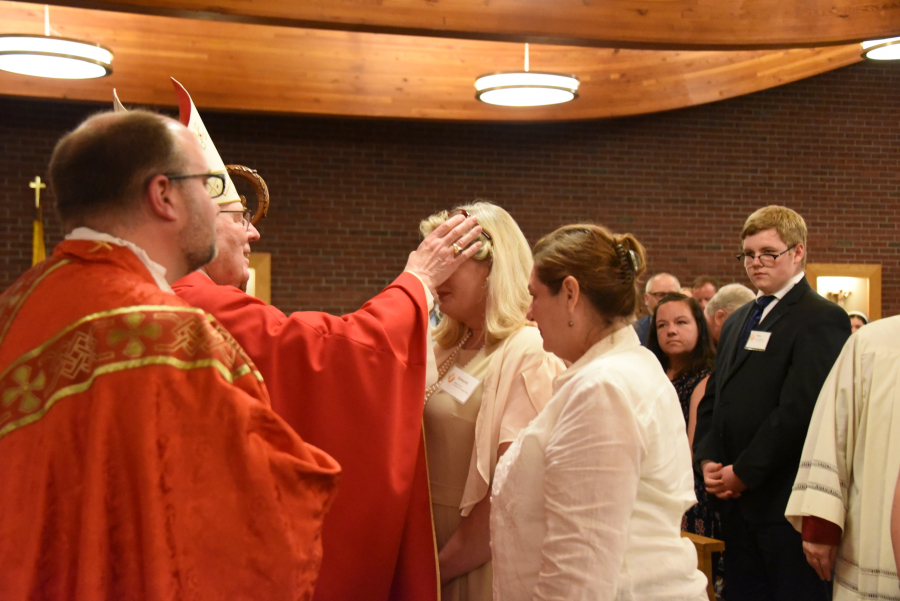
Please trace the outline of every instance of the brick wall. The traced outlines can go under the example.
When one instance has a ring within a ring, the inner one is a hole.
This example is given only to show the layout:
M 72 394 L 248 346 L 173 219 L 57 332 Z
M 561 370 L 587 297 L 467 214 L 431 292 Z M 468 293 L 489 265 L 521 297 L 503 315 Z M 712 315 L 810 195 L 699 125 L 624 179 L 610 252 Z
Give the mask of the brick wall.
M 509 209 L 531 242 L 560 225 L 583 218 L 604 223 L 617 231 L 631 231 L 648 248 L 652 271 L 669 270 L 686 282 L 704 272 L 747 284 L 742 268 L 733 257 L 743 219 L 754 209 L 769 203 L 786 204 L 803 214 L 810 228 L 809 261 L 879 263 L 883 265 L 883 315 L 900 314 L 900 172 L 896 163 L 900 150 L 900 65 L 862 63 L 779 88 L 713 104 L 659 114 L 617 120 L 559 124 L 497 125 L 309 118 L 204 112 L 203 118 L 225 161 L 258 168 L 270 187 L 274 204 L 255 250 L 273 252 L 273 303 L 285 310 L 308 309 L 342 312 L 354 310 L 395 276 L 417 243 L 417 221 L 433 211 L 482 196 Z M 46 163 L 55 140 L 98 106 L 4 98 L 0 100 L 0 208 L 3 255 L 0 259 L 0 288 L 5 288 L 30 265 L 33 191 L 26 185 L 36 175 L 46 176 Z M 47 218 L 47 242 L 50 249 L 63 235 L 51 214 Z

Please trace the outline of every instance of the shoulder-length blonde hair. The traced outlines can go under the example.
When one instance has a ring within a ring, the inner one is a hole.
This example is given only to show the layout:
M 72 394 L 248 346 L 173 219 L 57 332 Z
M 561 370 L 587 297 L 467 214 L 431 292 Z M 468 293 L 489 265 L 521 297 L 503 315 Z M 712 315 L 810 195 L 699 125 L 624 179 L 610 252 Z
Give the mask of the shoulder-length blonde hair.
M 478 219 L 478 224 L 490 235 L 491 241 L 482 235 L 477 238 L 484 245 L 471 259 L 479 262 L 491 261 L 491 268 L 487 281 L 485 323 L 486 345 L 492 345 L 507 338 L 526 323 L 525 317 L 531 300 L 527 288 L 533 261 L 527 240 L 514 220 L 504 209 L 487 201 L 477 200 L 472 203 L 459 206 L 454 209 L 462 209 Z M 466 330 L 464 325 L 445 314 L 434 332 L 435 341 L 443 347 L 449 347 L 459 342 Z M 442 211 L 420 222 L 420 234 L 426 236 L 449 218 L 449 212 Z

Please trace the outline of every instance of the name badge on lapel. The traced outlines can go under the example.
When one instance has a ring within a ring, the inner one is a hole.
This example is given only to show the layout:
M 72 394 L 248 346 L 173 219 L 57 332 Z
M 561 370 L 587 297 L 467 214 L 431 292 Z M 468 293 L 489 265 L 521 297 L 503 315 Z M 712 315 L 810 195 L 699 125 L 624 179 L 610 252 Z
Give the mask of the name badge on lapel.
M 463 405 L 467 401 L 478 385 L 481 381 L 467 373 L 457 366 L 454 366 L 450 371 L 440 387 L 458 402 Z
M 765 351 L 768 343 L 771 336 L 771 332 L 753 330 L 750 334 L 745 347 L 746 350 L 757 351 Z

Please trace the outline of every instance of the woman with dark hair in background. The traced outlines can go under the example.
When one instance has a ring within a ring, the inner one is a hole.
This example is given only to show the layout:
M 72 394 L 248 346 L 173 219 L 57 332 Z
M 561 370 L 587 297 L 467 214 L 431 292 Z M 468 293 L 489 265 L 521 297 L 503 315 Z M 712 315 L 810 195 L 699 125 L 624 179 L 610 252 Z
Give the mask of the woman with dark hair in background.
M 661 299 L 654 311 L 648 341 L 648 348 L 656 355 L 677 392 L 684 417 L 689 443 L 693 445 L 698 405 L 704 394 L 714 360 L 714 354 L 706 320 L 700 305 L 694 298 L 674 292 Z M 681 530 L 713 538 L 722 538 L 720 516 L 710 508 L 708 495 L 703 478 L 695 475 L 694 488 L 698 503 L 686 511 L 682 519 Z M 723 590 L 723 565 L 718 561 L 714 561 L 714 584 L 717 591 Z
M 700 305 L 695 299 L 679 293 L 672 293 L 662 298 L 654 310 L 648 340 L 648 348 L 656 355 L 677 391 L 684 415 L 689 442 L 692 446 L 696 422 L 697 406 L 705 391 L 714 357 L 706 320 Z
M 697 407 L 704 395 L 715 355 L 709 337 L 709 330 L 699 303 L 692 298 L 677 293 L 667 295 L 656 305 L 647 345 L 662 365 L 678 396 L 687 429 L 688 441 L 693 447 L 694 441 L 694 430 L 697 426 Z M 718 514 L 709 509 L 709 499 L 703 479 L 698 477 L 694 483 L 694 491 L 697 495 L 697 503 L 684 514 L 680 529 L 712 538 L 721 538 L 722 534 Z
M 696 424 L 697 407 L 705 392 L 714 358 L 706 320 L 697 301 L 682 294 L 674 293 L 662 298 L 655 309 L 647 346 L 658 358 L 677 393 L 684 417 L 689 442 L 692 446 Z M 699 503 L 686 512 L 682 525 L 684 531 L 714 538 L 721 538 L 719 515 L 709 509 L 708 496 L 702 477 L 695 480 L 695 492 Z

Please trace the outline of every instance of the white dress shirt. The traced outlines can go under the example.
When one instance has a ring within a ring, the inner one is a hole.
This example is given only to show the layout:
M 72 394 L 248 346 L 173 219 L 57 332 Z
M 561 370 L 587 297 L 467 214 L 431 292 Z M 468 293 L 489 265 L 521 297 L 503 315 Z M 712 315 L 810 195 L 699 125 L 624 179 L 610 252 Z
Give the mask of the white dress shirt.
M 770 296 L 774 296 L 774 300 L 769 303 L 764 309 L 761 315 L 760 322 L 765 319 L 765 318 L 778 303 L 791 289 L 805 277 L 805 272 L 801 270 L 801 272 L 792 277 L 784 287 Z M 757 302 L 762 296 L 766 296 L 762 291 L 758 291 L 756 297 Z
M 677 394 L 652 353 L 641 346 L 633 328 L 625 327 L 599 342 L 554 381 L 554 396 L 536 419 L 522 431 L 497 466 L 492 491 L 491 530 L 495 601 L 553 600 L 637 600 L 700 601 L 706 598 L 706 578 L 697 568 L 697 554 L 691 542 L 680 537 L 681 515 L 695 503 L 689 447 Z

